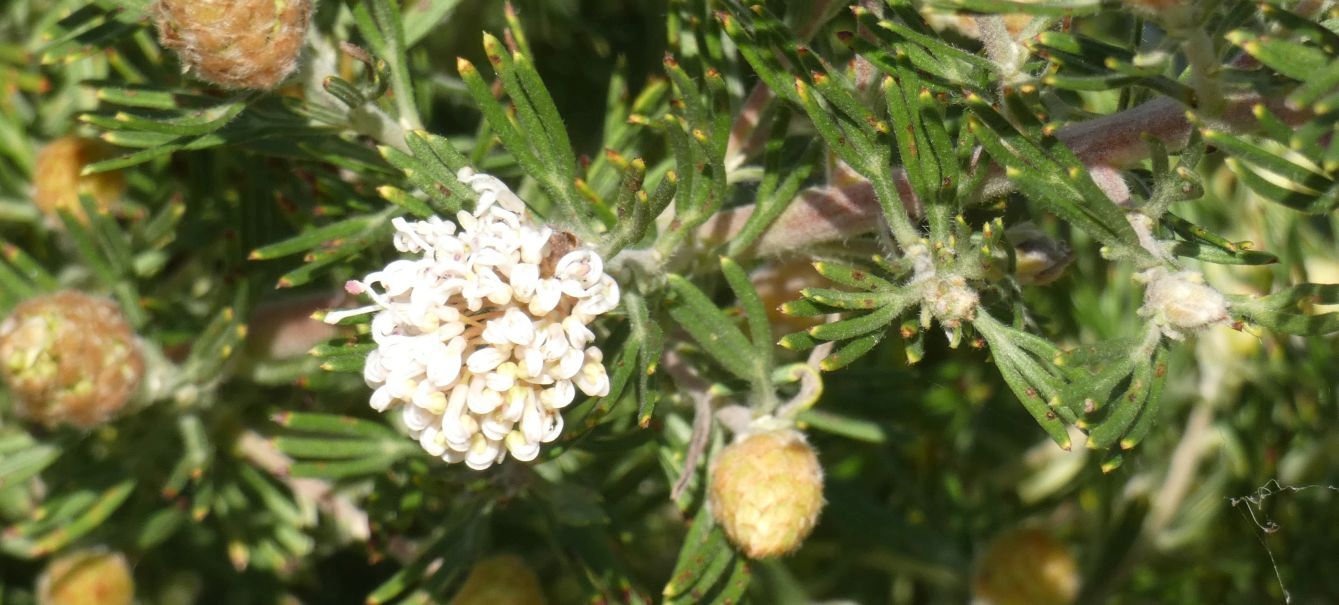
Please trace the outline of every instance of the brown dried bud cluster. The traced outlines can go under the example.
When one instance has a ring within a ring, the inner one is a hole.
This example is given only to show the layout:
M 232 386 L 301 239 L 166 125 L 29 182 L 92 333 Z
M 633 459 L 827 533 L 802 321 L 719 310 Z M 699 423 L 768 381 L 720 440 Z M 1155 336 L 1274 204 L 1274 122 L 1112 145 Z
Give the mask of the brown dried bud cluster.
M 1079 583 L 1076 562 L 1066 547 L 1047 532 L 1033 528 L 1022 528 L 1009 531 L 995 538 L 979 560 L 973 582 L 973 588 L 977 601 L 985 605 L 1068 605 L 1078 595 Z
M 178 54 L 186 70 L 201 79 L 226 88 L 267 90 L 276 87 L 295 70 L 313 10 L 312 0 L 158 0 L 150 10 L 158 26 L 161 43 Z
M 124 556 L 119 553 L 112 553 L 101 550 L 85 550 L 63 556 L 52 561 L 47 567 L 38 583 L 38 604 L 43 605 L 130 605 L 134 600 L 135 587 L 130 568 Z
M 709 495 L 712 513 L 732 542 L 750 558 L 759 559 L 787 554 L 798 548 L 814 527 L 824 503 L 822 470 L 814 451 L 800 432 L 786 429 L 749 435 L 724 449 L 715 458 L 711 471 Z
M 513 555 L 498 555 L 483 560 L 474 565 L 460 590 L 449 605 L 544 605 L 546 601 L 537 575 L 520 557 Z
M 89 195 L 101 211 L 111 211 L 125 189 L 124 179 L 119 171 L 104 172 L 82 177 L 81 172 L 85 166 L 111 157 L 110 148 L 99 140 L 68 136 L 51 141 L 39 153 L 36 159 L 34 174 L 34 201 L 42 212 L 53 222 L 59 224 L 58 210 L 65 209 L 84 223 L 88 220 L 80 201 L 80 194 Z
M 122 409 L 138 386 L 144 370 L 144 362 L 134 333 L 118 306 L 110 300 L 73 291 L 63 291 L 55 294 L 37 297 L 20 304 L 0 326 L 0 374 L 14 395 L 14 409 L 18 415 L 50 427 L 66 424 L 87 429 L 104 422 Z

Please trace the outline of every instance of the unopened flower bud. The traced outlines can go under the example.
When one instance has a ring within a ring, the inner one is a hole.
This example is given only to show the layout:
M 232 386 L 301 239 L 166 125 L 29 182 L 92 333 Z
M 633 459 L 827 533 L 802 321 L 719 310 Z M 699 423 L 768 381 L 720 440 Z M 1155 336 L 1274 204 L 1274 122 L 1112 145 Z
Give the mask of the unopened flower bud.
M 546 601 L 537 575 L 520 557 L 513 555 L 497 555 L 481 561 L 474 565 L 460 590 L 449 604 L 453 605 L 543 605 Z
M 1010 530 L 995 538 L 979 560 L 973 582 L 976 603 L 983 605 L 1068 605 L 1077 596 L 1079 584 L 1076 562 L 1066 547 L 1045 531 L 1029 528 Z
M 1019 283 L 1023 285 L 1046 285 L 1059 278 L 1074 258 L 1071 250 L 1065 242 L 1053 239 L 1030 223 L 1022 223 L 1008 228 L 1005 233 L 1005 237 L 1014 249 L 1015 262 L 1014 273 Z
M 1193 332 L 1224 321 L 1229 318 L 1227 300 L 1220 292 L 1205 283 L 1202 274 L 1192 271 L 1170 272 L 1158 266 L 1138 274 L 1137 279 L 1146 283 L 1144 304 L 1138 313 L 1153 320 L 1168 338 L 1181 341 L 1186 332 Z
M 786 554 L 798 548 L 814 527 L 824 502 L 822 470 L 815 453 L 801 434 L 793 430 L 784 429 L 749 435 L 724 449 L 715 459 L 711 470 L 709 496 L 712 513 L 732 542 L 750 558 L 759 559 Z
M 0 326 L 0 374 L 15 396 L 14 407 L 17 414 L 50 427 L 65 424 L 88 428 L 104 422 L 123 408 L 140 382 L 144 369 L 143 359 L 134 333 L 118 306 L 110 300 L 73 291 L 63 291 L 31 299 L 20 304 Z
M 130 568 L 123 555 L 99 550 L 85 550 L 59 557 L 50 563 L 38 581 L 38 604 L 43 605 L 130 605 L 134 599 L 135 587 Z
M 65 210 L 84 222 L 88 221 L 80 200 L 81 193 L 90 196 L 101 211 L 111 210 L 122 194 L 125 187 L 124 179 L 119 171 L 109 171 L 86 176 L 80 174 L 85 166 L 110 157 L 108 147 L 98 140 L 68 136 L 51 141 L 37 155 L 34 171 L 34 202 L 53 224 L 59 224 L 58 210 Z
M 201 79 L 226 88 L 241 89 L 273 89 L 295 70 L 313 10 L 312 0 L 158 0 L 151 10 L 159 30 L 160 40 L 164 46 L 177 52 L 185 69 Z

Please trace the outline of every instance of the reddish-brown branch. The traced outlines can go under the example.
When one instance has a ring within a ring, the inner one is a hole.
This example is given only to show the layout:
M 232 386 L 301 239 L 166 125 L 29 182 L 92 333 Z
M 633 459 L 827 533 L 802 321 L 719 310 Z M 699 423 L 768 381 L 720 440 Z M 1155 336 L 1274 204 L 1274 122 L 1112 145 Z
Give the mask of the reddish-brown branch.
M 1159 98 L 1122 112 L 1067 126 L 1057 131 L 1057 138 L 1072 149 L 1081 160 L 1090 167 L 1125 167 L 1147 158 L 1150 150 L 1144 139 L 1146 135 L 1160 139 L 1171 152 L 1182 149 L 1188 141 L 1192 128 L 1183 105 L 1169 98 Z M 752 252 L 760 256 L 771 256 L 811 244 L 837 240 L 874 231 L 882 221 L 880 206 L 869 182 L 858 181 L 848 184 L 810 188 L 798 194 L 787 209 L 757 241 Z M 723 243 L 736 236 L 755 209 L 750 205 L 722 212 L 701 226 L 696 235 L 704 242 Z M 1229 99 L 1223 116 L 1224 126 L 1237 130 L 1249 129 L 1256 122 L 1251 109 L 1262 101 L 1258 95 L 1246 95 Z M 1014 188 L 997 165 L 991 164 L 986 169 L 991 170 L 979 195 L 988 199 L 1008 193 Z M 902 169 L 894 169 L 898 187 L 912 217 L 920 216 L 920 203 L 911 192 Z M 1299 123 L 1308 115 L 1285 108 L 1281 101 L 1263 101 L 1271 110 L 1290 123 Z

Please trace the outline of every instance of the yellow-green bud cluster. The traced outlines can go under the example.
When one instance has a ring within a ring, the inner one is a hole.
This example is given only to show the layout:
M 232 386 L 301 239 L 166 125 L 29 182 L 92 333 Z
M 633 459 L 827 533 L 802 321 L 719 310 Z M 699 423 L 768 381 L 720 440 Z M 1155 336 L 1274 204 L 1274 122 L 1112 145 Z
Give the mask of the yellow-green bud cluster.
M 134 601 L 135 586 L 129 565 L 123 555 L 95 549 L 75 552 L 58 558 L 49 563 L 38 583 L 38 604 L 43 605 L 129 605 Z
M 513 555 L 498 555 L 483 560 L 474 565 L 460 590 L 449 605 L 544 605 L 546 601 L 537 575 L 520 557 Z
M 716 455 L 711 471 L 709 495 L 712 513 L 731 541 L 750 558 L 759 559 L 786 554 L 798 548 L 815 526 L 824 502 L 822 469 L 815 453 L 801 433 L 788 429 L 746 435 Z
M 1066 547 L 1047 532 L 1033 528 L 1018 528 L 1000 535 L 991 542 L 979 560 L 973 582 L 976 603 L 983 605 L 1068 605 L 1078 595 L 1079 583 L 1076 562 Z
M 63 291 L 27 300 L 20 304 L 0 326 L 0 374 L 14 395 L 14 410 L 20 416 L 50 427 L 66 424 L 87 428 L 103 423 L 123 408 L 139 384 L 145 366 L 135 334 L 117 305 L 110 300 L 73 291 Z
M 921 282 L 925 304 L 930 313 L 947 327 L 956 327 L 964 321 L 970 321 L 975 318 L 975 311 L 980 302 L 978 293 L 970 287 L 964 277 L 957 275 L 931 276 Z
M 164 46 L 177 52 L 186 70 L 201 79 L 225 88 L 238 89 L 273 89 L 295 70 L 314 8 L 310 0 L 158 0 L 151 11 L 159 30 L 160 40 Z

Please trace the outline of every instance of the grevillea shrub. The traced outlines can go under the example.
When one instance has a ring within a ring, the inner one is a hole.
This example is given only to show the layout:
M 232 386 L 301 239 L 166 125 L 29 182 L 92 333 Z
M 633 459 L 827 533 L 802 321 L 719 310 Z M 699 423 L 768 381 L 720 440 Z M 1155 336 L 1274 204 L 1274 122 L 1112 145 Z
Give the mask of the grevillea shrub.
M 1339 221 L 1339 112 L 1339 6 L 1330 0 L 583 0 L 3 0 L 0 20 L 0 603 L 962 604 L 1339 603 L 1339 470 Z

